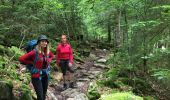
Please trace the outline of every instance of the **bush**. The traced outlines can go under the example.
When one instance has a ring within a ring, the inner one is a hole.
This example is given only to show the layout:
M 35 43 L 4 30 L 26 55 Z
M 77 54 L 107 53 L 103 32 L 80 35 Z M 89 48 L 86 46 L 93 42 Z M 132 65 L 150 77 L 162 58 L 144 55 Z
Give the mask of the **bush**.
M 9 50 L 9 52 L 13 53 L 9 55 L 12 57 L 14 55 L 15 55 L 14 60 L 18 60 L 19 57 L 25 53 L 23 52 L 18 48 L 14 46 L 10 47 L 12 48 L 8 48 Z

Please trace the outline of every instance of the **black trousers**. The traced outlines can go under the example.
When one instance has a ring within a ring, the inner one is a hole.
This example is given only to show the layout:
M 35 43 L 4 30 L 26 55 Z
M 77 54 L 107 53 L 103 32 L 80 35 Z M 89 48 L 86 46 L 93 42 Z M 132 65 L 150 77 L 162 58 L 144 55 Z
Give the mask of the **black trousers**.
M 34 87 L 37 97 L 37 100 L 45 100 L 46 99 L 46 95 L 48 86 L 48 76 L 46 75 L 44 76 L 43 76 L 41 80 L 37 78 L 32 78 L 32 83 Z
M 74 73 L 74 70 L 69 67 L 69 60 L 60 60 L 61 72 L 62 70 L 63 75 L 66 75 L 67 70 L 68 71 L 72 73 Z

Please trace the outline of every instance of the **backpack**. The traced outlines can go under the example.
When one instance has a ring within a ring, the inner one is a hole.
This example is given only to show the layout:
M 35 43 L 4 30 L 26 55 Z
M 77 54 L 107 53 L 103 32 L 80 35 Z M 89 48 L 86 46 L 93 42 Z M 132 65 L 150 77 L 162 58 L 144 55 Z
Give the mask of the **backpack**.
M 27 53 L 34 49 L 37 44 L 37 40 L 33 39 L 35 40 L 31 40 L 27 42 L 25 49 Z

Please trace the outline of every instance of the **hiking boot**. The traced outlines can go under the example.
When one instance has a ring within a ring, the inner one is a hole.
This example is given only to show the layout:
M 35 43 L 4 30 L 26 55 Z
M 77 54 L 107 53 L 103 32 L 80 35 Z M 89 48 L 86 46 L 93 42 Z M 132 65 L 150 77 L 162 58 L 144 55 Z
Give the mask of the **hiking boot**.
M 71 82 L 70 84 L 69 82 L 69 86 L 70 88 L 74 88 L 74 82 Z
M 68 89 L 68 85 L 64 83 L 63 86 L 63 88 L 64 90 Z

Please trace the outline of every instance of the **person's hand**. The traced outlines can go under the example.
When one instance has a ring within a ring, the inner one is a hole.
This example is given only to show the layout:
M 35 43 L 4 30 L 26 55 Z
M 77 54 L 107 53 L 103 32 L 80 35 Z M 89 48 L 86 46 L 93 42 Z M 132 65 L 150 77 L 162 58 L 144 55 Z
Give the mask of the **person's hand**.
M 72 63 L 69 62 L 69 67 L 72 67 Z
M 49 58 L 47 58 L 47 63 L 50 63 L 51 62 Z
M 57 61 L 57 65 L 59 68 L 60 64 L 60 60 Z

